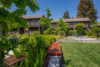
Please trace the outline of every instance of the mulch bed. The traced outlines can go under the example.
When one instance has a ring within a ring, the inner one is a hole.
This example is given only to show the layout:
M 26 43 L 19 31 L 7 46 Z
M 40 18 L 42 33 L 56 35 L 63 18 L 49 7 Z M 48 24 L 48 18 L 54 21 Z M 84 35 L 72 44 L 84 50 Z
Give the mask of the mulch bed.
M 49 48 L 47 52 L 47 55 L 50 56 L 61 56 L 62 55 L 61 51 L 60 44 L 59 42 L 54 42 Z
M 11 56 L 9 57 L 4 60 L 5 64 L 6 67 L 15 67 L 16 62 L 17 63 L 21 63 L 20 62 L 23 58 L 23 56 L 19 58 L 13 57 L 15 56 Z
M 60 43 L 59 42 L 55 42 L 51 45 L 50 46 L 47 51 L 47 57 L 45 59 L 43 67 L 48 67 L 49 62 L 50 60 L 50 56 L 62 56 L 60 45 Z

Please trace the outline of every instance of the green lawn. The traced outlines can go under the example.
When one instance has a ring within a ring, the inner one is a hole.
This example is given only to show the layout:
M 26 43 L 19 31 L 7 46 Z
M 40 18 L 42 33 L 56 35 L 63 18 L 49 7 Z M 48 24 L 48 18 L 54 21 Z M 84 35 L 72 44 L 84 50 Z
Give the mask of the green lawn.
M 64 58 L 65 62 L 65 66 L 68 67 L 100 67 L 100 44 L 96 44 L 86 43 L 82 44 L 78 43 L 61 43 L 61 46 Z

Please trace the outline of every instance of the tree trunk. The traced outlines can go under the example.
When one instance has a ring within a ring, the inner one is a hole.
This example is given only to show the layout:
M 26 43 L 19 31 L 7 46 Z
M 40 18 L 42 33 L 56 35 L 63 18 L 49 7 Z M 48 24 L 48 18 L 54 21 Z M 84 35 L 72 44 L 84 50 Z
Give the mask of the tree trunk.
M 82 31 L 81 33 L 81 45 L 82 43 Z
M 0 67 L 5 67 L 4 64 L 4 50 L 0 50 Z

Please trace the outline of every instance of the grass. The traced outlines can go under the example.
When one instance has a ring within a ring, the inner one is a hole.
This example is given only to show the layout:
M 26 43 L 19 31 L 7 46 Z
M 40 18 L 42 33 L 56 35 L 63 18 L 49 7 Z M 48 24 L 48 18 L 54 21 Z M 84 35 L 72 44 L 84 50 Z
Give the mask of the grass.
M 96 44 L 90 43 L 82 43 L 84 44 L 76 43 L 61 43 L 61 46 L 64 58 L 65 64 L 66 67 L 100 67 L 100 44 L 98 43 L 99 44 L 94 43 Z

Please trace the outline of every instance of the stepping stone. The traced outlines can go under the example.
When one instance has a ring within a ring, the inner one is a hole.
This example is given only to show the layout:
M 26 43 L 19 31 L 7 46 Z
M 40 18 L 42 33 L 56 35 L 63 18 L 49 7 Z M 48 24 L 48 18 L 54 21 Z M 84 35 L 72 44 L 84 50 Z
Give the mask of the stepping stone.
M 60 56 L 50 56 L 50 59 L 48 67 L 60 67 Z

